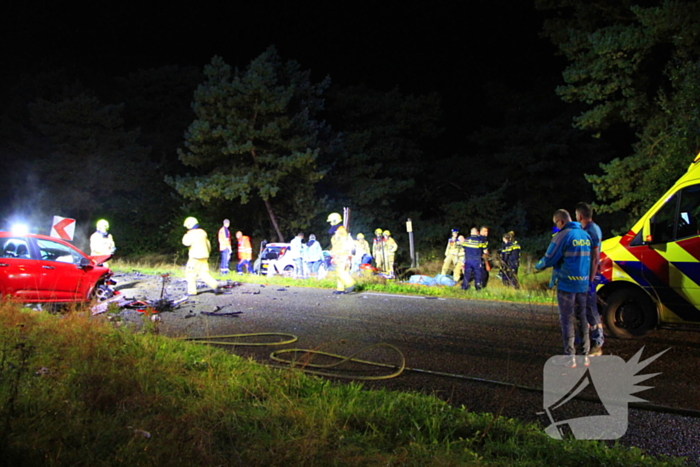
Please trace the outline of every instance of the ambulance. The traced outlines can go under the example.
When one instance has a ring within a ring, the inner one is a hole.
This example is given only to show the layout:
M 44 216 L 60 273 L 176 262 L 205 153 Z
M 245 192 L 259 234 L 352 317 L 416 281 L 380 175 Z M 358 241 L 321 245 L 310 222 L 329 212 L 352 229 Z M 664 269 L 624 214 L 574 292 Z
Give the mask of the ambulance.
M 598 295 L 604 304 L 600 309 L 602 318 L 609 331 L 621 338 L 639 337 L 656 328 L 691 330 L 700 330 L 700 154 L 698 154 L 686 173 L 667 191 L 631 229 L 626 235 L 603 241 L 601 248 L 601 274 Z

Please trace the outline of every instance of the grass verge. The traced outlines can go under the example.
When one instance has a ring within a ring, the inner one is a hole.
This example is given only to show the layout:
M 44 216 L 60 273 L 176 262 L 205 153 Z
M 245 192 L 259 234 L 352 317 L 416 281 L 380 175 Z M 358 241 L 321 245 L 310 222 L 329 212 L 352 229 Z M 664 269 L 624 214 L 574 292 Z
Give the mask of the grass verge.
M 546 436 L 540 427 L 455 408 L 431 396 L 385 391 L 366 391 L 358 384 L 339 384 L 293 371 L 272 369 L 217 349 L 148 333 L 138 334 L 91 319 L 86 309 L 58 316 L 30 311 L 10 302 L 0 304 L 0 465 L 55 466 L 171 465 L 272 466 L 282 465 L 327 466 L 333 465 L 480 466 L 602 465 L 611 466 L 682 465 L 678 459 L 659 460 L 645 456 L 639 451 L 587 441 L 556 441 Z

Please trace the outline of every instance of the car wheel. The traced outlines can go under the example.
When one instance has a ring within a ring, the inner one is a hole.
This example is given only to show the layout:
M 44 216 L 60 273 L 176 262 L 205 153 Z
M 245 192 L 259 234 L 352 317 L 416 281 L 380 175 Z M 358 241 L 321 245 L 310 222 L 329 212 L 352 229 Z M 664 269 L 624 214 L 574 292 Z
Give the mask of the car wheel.
M 657 317 L 653 303 L 646 293 L 641 290 L 628 288 L 619 290 L 611 294 L 607 301 L 607 305 L 604 312 L 604 318 L 606 326 L 615 336 L 625 339 L 644 336 L 646 334 L 657 325 Z
M 290 277 L 294 276 L 294 266 L 290 265 L 287 265 L 284 269 L 282 275 L 285 277 Z
M 94 293 L 95 298 L 99 301 L 106 300 L 113 297 L 114 292 L 109 286 L 104 284 L 101 284 L 96 286 Z

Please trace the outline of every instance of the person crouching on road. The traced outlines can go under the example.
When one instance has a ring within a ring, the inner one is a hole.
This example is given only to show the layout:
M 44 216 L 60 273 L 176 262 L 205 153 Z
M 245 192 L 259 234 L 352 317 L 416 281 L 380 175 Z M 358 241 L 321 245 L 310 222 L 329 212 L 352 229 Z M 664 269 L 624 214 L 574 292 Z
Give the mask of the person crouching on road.
M 193 296 L 197 295 L 197 278 L 206 283 L 217 294 L 221 293 L 219 284 L 209 273 L 208 259 L 211 251 L 211 246 L 205 231 L 199 227 L 197 219 L 193 217 L 188 217 L 184 222 L 184 227 L 188 229 L 182 240 L 183 245 L 189 247 L 188 260 L 186 267 L 185 275 L 187 283 L 187 291 L 188 295 Z
M 576 367 L 575 353 L 575 333 L 577 326 L 579 331 L 579 340 L 583 346 L 584 365 L 588 365 L 589 341 L 589 329 L 586 317 L 586 303 L 589 286 L 591 243 L 591 238 L 582 228 L 580 222 L 573 222 L 568 211 L 561 209 L 554 212 L 553 221 L 559 231 L 552 239 L 544 257 L 536 263 L 535 269 L 539 271 L 549 267 L 553 267 L 553 272 L 549 287 L 557 286 L 557 297 L 564 348 L 564 355 L 568 357 L 564 364 L 569 367 Z
M 340 294 L 352 292 L 355 287 L 355 281 L 352 277 L 349 271 L 354 243 L 344 226 L 341 223 L 343 218 L 337 213 L 331 213 L 327 219 L 331 226 L 328 234 L 332 234 L 331 243 L 331 254 L 337 277 L 337 286 L 334 294 Z

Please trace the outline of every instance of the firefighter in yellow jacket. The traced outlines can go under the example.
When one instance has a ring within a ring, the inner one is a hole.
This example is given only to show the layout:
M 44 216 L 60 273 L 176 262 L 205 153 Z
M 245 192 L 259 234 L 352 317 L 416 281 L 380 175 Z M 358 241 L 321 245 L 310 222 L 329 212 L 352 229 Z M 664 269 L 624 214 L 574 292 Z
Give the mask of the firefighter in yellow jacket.
M 373 240 L 372 251 L 372 255 L 375 262 L 375 267 L 379 273 L 383 273 L 385 265 L 384 240 L 382 233 L 384 232 L 379 228 L 374 231 L 375 236 Z
M 394 266 L 395 254 L 398 248 L 398 246 L 395 241 L 391 236 L 391 232 L 385 229 L 383 233 L 384 241 L 384 252 L 386 261 L 385 268 L 385 274 L 390 278 L 394 278 Z
M 208 260 L 211 250 L 211 246 L 205 231 L 199 227 L 197 219 L 193 217 L 188 217 L 183 224 L 188 230 L 182 240 L 183 245 L 189 247 L 188 261 L 186 267 L 185 275 L 187 283 L 187 293 L 191 296 L 197 295 L 197 279 L 200 279 L 213 289 L 216 294 L 221 293 L 218 282 L 209 274 Z
M 331 213 L 327 219 L 331 226 L 328 234 L 332 234 L 331 243 L 331 251 L 332 261 L 335 266 L 335 270 L 337 277 L 337 286 L 334 294 L 342 294 L 352 292 L 355 286 L 355 282 L 350 273 L 350 262 L 352 257 L 354 246 L 354 241 L 342 224 L 342 217 L 337 213 Z
M 96 231 L 90 236 L 90 242 L 91 256 L 99 256 L 112 255 L 116 249 L 114 240 L 112 235 L 108 233 L 109 227 L 109 221 L 101 219 L 96 222 Z M 101 264 L 106 267 L 109 267 L 107 262 Z
M 352 260 L 352 268 L 351 273 L 356 274 L 359 270 L 364 258 L 367 257 L 369 258 L 370 253 L 370 249 L 369 245 L 367 241 L 362 233 L 358 233 L 354 242 L 354 254 Z
M 464 251 L 459 241 L 459 233 L 458 229 L 452 229 L 452 233 L 451 237 L 448 241 L 445 253 L 445 258 L 442 269 L 441 274 L 445 275 L 451 273 L 455 281 L 458 281 L 461 275 L 462 264 L 460 261 L 460 253 Z

